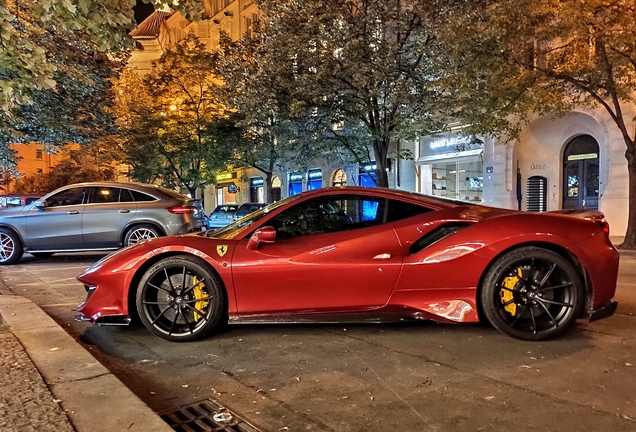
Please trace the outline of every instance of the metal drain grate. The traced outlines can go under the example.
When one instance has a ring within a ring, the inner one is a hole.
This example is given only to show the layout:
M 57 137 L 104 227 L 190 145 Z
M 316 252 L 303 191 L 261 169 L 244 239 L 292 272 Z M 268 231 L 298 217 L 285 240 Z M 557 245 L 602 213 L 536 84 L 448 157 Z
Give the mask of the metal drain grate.
M 208 399 L 174 409 L 170 409 L 159 413 L 160 417 L 171 427 L 176 431 L 181 432 L 206 432 L 211 431 L 234 432 L 263 432 L 263 431 L 221 405 L 217 402 L 211 399 Z

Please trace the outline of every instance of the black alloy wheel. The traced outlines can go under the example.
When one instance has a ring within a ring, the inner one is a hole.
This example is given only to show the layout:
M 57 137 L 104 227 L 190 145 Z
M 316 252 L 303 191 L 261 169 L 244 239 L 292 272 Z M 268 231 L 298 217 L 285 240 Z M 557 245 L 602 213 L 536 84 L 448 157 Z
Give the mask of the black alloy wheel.
M 568 260 L 556 253 L 546 249 L 535 247 L 523 247 L 506 253 L 496 260 L 487 273 L 482 284 L 480 298 L 484 314 L 492 325 L 503 333 L 519 339 L 533 341 L 548 339 L 560 334 L 573 324 L 580 315 L 584 304 L 585 295 L 582 283 L 577 271 Z
M 146 271 L 139 284 L 136 296 L 136 305 L 141 320 L 146 328 L 154 334 L 169 341 L 193 341 L 203 338 L 220 326 L 227 315 L 226 297 L 220 281 L 213 271 L 209 269 L 206 263 L 193 256 L 182 255 L 163 259 Z

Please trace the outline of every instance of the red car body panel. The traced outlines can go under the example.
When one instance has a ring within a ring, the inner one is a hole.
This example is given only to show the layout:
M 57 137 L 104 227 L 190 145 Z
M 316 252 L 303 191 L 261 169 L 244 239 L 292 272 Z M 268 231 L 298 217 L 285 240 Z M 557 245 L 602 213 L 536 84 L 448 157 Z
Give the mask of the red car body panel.
M 192 235 L 158 238 L 120 251 L 100 261 L 77 278 L 90 290 L 87 299 L 77 310 L 91 322 L 104 323 L 131 316 L 129 305 L 142 273 L 159 259 L 171 255 L 193 255 L 205 261 L 219 275 L 227 294 L 230 321 L 303 321 L 307 319 L 333 321 L 335 317 L 358 316 L 377 321 L 385 317 L 427 319 L 449 322 L 479 322 L 477 298 L 480 283 L 488 266 L 498 257 L 510 249 L 525 245 L 541 246 L 557 251 L 568 258 L 580 271 L 588 291 L 587 314 L 611 301 L 616 287 L 619 256 L 596 217 L 588 219 L 560 214 L 519 212 L 478 206 L 464 206 L 391 190 L 363 188 L 329 188 L 300 195 L 226 239 Z M 248 247 L 249 235 L 292 204 L 314 197 L 344 192 L 378 196 L 420 204 L 430 208 L 430 212 L 384 224 L 340 232 L 281 239 L 253 250 Z M 414 253 L 410 251 L 416 241 L 445 223 L 464 223 L 468 226 Z

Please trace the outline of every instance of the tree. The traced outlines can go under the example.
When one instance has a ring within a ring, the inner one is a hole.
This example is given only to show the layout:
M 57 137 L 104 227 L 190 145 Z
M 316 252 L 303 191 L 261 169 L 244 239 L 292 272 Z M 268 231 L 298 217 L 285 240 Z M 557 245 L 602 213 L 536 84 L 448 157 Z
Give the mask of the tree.
M 77 31 L 85 33 L 93 44 L 101 50 L 114 51 L 133 44 L 126 34 L 133 26 L 133 8 L 136 0 L 0 0 L 0 109 L 5 111 L 15 104 L 27 103 L 31 101 L 35 90 L 52 89 L 57 85 L 52 73 L 60 67 L 48 56 L 46 44 L 42 44 L 42 37 L 47 34 L 64 36 Z M 149 0 L 159 8 L 165 5 L 175 8 L 191 19 L 198 19 L 204 3 L 200 0 L 187 0 L 176 2 L 164 0 Z
M 264 173 L 268 203 L 273 202 L 272 182 L 277 165 L 284 164 L 297 168 L 303 165 L 320 150 L 306 143 L 312 140 L 301 132 L 307 132 L 296 122 L 293 114 L 294 102 L 285 85 L 279 84 L 293 78 L 291 71 L 280 70 L 273 63 L 268 63 L 268 54 L 262 38 L 245 38 L 232 42 L 228 35 L 222 33 L 221 42 L 221 49 L 215 54 L 217 71 L 223 78 L 225 84 L 220 93 L 223 103 L 235 112 L 225 121 L 225 127 L 222 131 L 232 148 L 232 155 L 228 161 L 233 167 L 254 168 Z
M 629 216 L 625 240 L 621 247 L 625 249 L 636 249 L 636 119 L 627 117 L 627 106 L 636 102 L 636 4 L 631 0 L 501 0 L 477 2 L 460 2 L 458 8 L 449 14 L 444 38 L 447 45 L 445 64 L 449 80 L 447 84 L 452 90 L 469 123 L 486 131 L 505 130 L 514 136 L 531 113 L 560 115 L 577 106 L 602 107 L 609 115 L 622 135 L 626 148 L 625 154 L 629 172 Z
M 318 0 L 311 2 L 261 0 L 259 4 L 263 13 L 262 28 L 255 33 L 262 46 L 257 64 L 258 73 L 266 76 L 259 89 L 265 93 L 274 89 L 291 100 L 291 111 L 301 129 L 309 128 L 316 141 L 332 142 L 349 153 L 354 160 L 365 163 L 363 148 L 371 148 L 377 167 L 377 185 L 388 186 L 387 159 L 391 145 L 398 139 L 409 139 L 441 129 L 443 122 L 439 114 L 447 105 L 436 84 L 438 75 L 431 60 L 437 56 L 436 20 L 439 6 L 436 1 L 366 0 L 344 2 L 337 0 Z
M 226 162 L 230 157 L 230 148 L 219 131 L 225 127 L 225 122 L 230 113 L 221 102 L 218 95 L 218 90 L 222 83 L 214 73 L 214 58 L 197 38 L 191 35 L 183 40 L 172 50 L 166 52 L 158 61 L 156 71 L 141 80 L 129 72 L 116 81 L 115 94 L 117 99 L 112 109 L 118 116 L 118 124 L 122 139 L 121 146 L 126 152 L 133 167 L 133 178 L 148 181 L 158 177 L 167 185 L 187 188 L 191 195 L 195 196 L 197 190 L 214 182 L 216 172 L 226 169 Z

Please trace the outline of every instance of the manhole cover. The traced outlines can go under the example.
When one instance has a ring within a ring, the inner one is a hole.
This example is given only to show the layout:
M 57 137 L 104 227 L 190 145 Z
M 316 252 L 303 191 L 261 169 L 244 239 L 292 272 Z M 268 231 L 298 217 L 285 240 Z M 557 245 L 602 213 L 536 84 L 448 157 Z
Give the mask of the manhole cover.
M 160 417 L 171 427 L 176 431 L 182 432 L 202 432 L 213 431 L 236 432 L 263 432 L 263 430 L 258 428 L 233 412 L 224 407 L 214 400 L 207 399 L 188 405 L 163 411 L 159 413 Z

